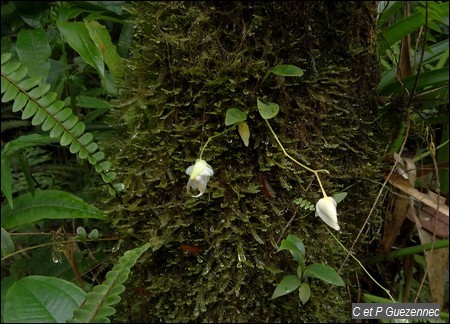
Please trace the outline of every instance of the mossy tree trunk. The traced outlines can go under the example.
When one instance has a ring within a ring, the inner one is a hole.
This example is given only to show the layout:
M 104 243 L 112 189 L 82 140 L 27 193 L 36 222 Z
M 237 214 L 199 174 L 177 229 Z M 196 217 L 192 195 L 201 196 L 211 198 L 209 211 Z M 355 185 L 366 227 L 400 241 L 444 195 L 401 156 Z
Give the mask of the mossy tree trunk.
M 314 205 L 322 195 L 314 175 L 297 166 L 285 157 L 257 110 L 257 97 L 280 104 L 280 113 L 269 121 L 289 154 L 314 169 L 327 169 L 330 173 L 321 176 L 328 195 L 347 190 L 349 196 L 337 207 L 341 230 L 338 236 L 345 246 L 350 246 L 370 208 L 376 193 L 374 182 L 379 176 L 383 145 L 378 139 L 376 83 L 378 78 L 375 44 L 376 2 L 225 2 L 140 2 L 134 4 L 136 35 L 122 96 L 111 120 L 124 125 L 122 132 L 105 145 L 125 187 L 121 194 L 124 205 L 108 202 L 115 228 L 129 248 L 145 242 L 152 242 L 153 248 L 136 268 L 123 302 L 129 320 L 151 322 L 186 322 L 191 321 L 224 322 L 325 322 L 349 320 L 351 302 L 347 290 L 311 279 L 312 299 L 302 307 L 296 292 L 273 300 L 269 299 L 277 283 L 286 275 L 296 273 L 296 264 L 287 251 L 276 252 L 277 244 L 289 234 L 295 234 L 305 242 L 307 263 L 324 263 L 338 269 L 346 255 L 329 234 L 324 223 L 310 211 L 297 204 L 300 198 Z M 185 171 L 195 160 L 208 137 L 225 130 L 225 113 L 230 108 L 238 108 L 246 112 L 251 134 L 250 145 L 245 147 L 236 129 L 212 140 L 202 156 L 215 170 L 205 194 L 197 199 L 186 194 L 187 175 Z M 306 71 L 302 77 L 271 76 L 262 84 L 262 80 L 268 69 L 279 64 L 293 64 Z M 341 274 L 351 287 L 355 265 L 349 261 Z

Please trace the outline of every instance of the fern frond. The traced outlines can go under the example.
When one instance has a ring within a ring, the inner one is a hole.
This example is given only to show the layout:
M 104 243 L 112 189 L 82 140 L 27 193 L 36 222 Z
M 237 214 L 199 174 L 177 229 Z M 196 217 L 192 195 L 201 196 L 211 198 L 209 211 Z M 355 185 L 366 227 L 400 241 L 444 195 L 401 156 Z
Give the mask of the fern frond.
M 110 172 L 111 163 L 105 160 L 105 154 L 98 149 L 98 145 L 93 140 L 93 136 L 90 132 L 85 132 L 85 124 L 80 121 L 78 117 L 74 115 L 72 109 L 65 107 L 65 103 L 57 98 L 56 92 L 50 92 L 50 84 L 41 84 L 41 79 L 36 77 L 31 77 L 27 78 L 27 68 L 20 63 L 11 60 L 12 54 L 8 53 L 1 56 L 1 86 L 2 102 L 14 101 L 12 108 L 13 112 L 22 112 L 22 120 L 32 118 L 31 123 L 35 126 L 41 125 L 43 131 L 49 132 L 50 137 L 58 139 L 62 146 L 69 146 L 70 153 L 77 154 L 82 159 L 87 159 L 94 166 L 96 171 L 100 173 L 104 182 L 109 183 L 116 178 L 116 172 Z
M 86 293 L 86 299 L 80 308 L 74 311 L 74 318 L 65 322 L 74 323 L 110 323 L 108 316 L 114 315 L 116 311 L 112 306 L 121 301 L 120 295 L 126 288 L 122 285 L 128 278 L 131 267 L 133 267 L 141 255 L 150 247 L 150 243 L 147 243 L 141 247 L 126 251 L 117 264 L 106 275 L 106 279 L 103 284 L 95 286 L 92 292 Z
M 314 211 L 316 206 L 307 200 L 302 198 L 295 198 L 293 202 L 300 207 L 306 210 L 307 211 Z

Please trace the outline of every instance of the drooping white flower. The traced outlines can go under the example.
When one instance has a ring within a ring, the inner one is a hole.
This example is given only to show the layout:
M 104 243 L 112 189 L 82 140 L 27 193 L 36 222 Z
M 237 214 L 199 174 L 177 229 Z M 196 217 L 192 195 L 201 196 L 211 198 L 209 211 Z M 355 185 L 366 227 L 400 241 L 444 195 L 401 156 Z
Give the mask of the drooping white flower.
M 338 231 L 340 230 L 340 226 L 338 225 L 337 216 L 337 209 L 336 211 L 337 204 L 334 198 L 332 197 L 327 197 L 329 196 L 322 198 L 316 203 L 316 215 L 317 215 L 329 226 Z
M 199 197 L 204 194 L 208 182 L 210 178 L 214 173 L 212 167 L 203 160 L 201 159 L 197 159 L 194 165 L 192 165 L 186 169 L 186 174 L 190 176 L 186 189 L 187 193 L 190 193 L 190 188 L 199 189 L 199 194 L 191 197 Z

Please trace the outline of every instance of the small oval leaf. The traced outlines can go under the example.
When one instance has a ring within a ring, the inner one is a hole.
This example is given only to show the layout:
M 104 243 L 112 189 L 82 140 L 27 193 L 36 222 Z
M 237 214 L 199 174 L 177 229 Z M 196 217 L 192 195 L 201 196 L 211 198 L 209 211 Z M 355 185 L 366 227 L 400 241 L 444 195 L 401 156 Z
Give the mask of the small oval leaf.
M 277 75 L 282 76 L 303 76 L 304 72 L 301 68 L 298 67 L 293 65 L 278 65 L 268 70 L 271 72 Z
M 238 131 L 241 138 L 244 144 L 244 145 L 248 147 L 249 143 L 250 136 L 250 132 L 248 124 L 245 122 L 240 122 L 238 125 Z
M 247 116 L 246 114 L 239 109 L 235 108 L 231 108 L 227 110 L 225 120 L 225 125 L 227 126 L 232 125 L 239 122 L 246 120 Z
M 310 299 L 311 292 L 310 291 L 310 286 L 306 283 L 302 283 L 299 288 L 299 298 L 303 305 Z
M 300 286 L 300 282 L 299 278 L 295 275 L 289 275 L 285 277 L 281 280 L 281 281 L 277 286 L 272 296 L 271 295 L 271 299 L 275 299 L 276 298 L 290 293 L 296 289 Z
M 278 114 L 279 110 L 279 105 L 275 103 L 270 102 L 268 103 L 263 100 L 259 97 L 257 100 L 258 111 L 259 110 L 261 116 L 265 119 L 270 119 L 274 117 Z

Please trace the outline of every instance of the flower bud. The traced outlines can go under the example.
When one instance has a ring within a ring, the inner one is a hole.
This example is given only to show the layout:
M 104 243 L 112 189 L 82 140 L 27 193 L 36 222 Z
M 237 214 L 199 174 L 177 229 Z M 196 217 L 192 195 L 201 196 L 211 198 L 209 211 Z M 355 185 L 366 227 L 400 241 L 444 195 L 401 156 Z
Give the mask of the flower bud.
M 338 231 L 340 230 L 340 226 L 338 225 L 337 218 L 337 209 L 336 211 L 337 204 L 334 198 L 332 197 L 327 197 L 329 196 L 322 198 L 316 203 L 316 215 L 317 215 L 329 226 Z

